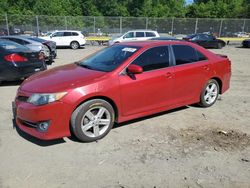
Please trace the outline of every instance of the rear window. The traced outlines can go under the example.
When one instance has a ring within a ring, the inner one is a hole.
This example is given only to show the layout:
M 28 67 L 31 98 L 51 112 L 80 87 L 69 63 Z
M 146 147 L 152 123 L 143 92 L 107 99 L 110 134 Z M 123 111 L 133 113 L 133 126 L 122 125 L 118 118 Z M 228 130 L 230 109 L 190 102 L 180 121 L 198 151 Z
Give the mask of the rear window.
M 145 37 L 144 34 L 144 32 L 136 32 L 136 37 Z
M 42 43 L 46 41 L 45 40 L 37 37 L 31 37 L 27 39 L 31 40 Z
M 155 33 L 151 32 L 146 32 L 146 37 L 156 37 Z
M 5 40 L 3 41 L 2 39 L 0 42 L 0 48 L 6 50 L 12 50 L 10 51 L 14 50 L 12 51 L 17 50 L 27 50 L 28 48 L 24 46 L 14 42 Z

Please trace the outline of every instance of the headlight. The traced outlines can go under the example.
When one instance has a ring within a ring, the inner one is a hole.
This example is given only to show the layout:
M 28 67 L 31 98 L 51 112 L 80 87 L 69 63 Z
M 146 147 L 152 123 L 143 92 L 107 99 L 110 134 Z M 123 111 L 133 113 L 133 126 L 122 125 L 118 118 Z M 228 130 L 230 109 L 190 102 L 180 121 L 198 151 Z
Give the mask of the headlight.
M 67 93 L 68 92 L 62 92 L 58 93 L 54 93 L 40 94 L 35 94 L 31 95 L 27 101 L 28 102 L 30 103 L 39 106 L 37 105 L 42 105 L 54 102 L 59 100 L 64 97 Z

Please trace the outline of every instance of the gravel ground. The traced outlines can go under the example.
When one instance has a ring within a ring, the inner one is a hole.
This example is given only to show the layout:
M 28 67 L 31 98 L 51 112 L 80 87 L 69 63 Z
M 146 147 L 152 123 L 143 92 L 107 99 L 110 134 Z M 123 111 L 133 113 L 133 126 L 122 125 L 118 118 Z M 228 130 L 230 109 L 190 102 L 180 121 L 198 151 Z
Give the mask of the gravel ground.
M 228 55 L 232 62 L 232 77 L 230 90 L 221 97 L 214 106 L 205 109 L 193 106 L 188 106 L 149 117 L 117 125 L 104 139 L 93 143 L 80 143 L 71 138 L 67 138 L 46 142 L 35 139 L 13 128 L 11 106 L 11 102 L 14 98 L 19 82 L 11 82 L 5 83 L 0 88 L 0 187 L 26 187 L 53 187 L 122 188 L 146 188 L 187 187 L 198 188 L 202 187 L 249 188 L 250 184 L 250 84 L 250 49 L 243 49 L 232 45 L 219 50 L 211 50 L 217 53 Z M 58 49 L 58 57 L 52 67 L 76 61 L 102 48 L 98 46 L 86 46 L 86 48 L 78 50 L 64 49 Z

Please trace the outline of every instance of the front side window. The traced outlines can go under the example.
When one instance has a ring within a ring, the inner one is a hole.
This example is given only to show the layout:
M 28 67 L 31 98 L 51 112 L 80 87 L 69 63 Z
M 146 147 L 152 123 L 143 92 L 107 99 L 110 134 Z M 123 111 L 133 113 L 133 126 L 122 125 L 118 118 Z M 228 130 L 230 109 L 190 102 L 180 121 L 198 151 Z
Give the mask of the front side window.
M 184 45 L 174 45 L 172 46 L 173 52 L 175 57 L 176 65 L 179 65 L 191 63 L 199 61 L 206 60 L 207 58 L 201 53 L 197 51 L 197 50 L 190 46 Z
M 52 35 L 54 37 L 60 37 L 64 35 L 64 32 L 57 32 Z
M 144 32 L 136 32 L 136 37 L 144 37 Z
M 126 38 L 134 38 L 134 32 L 130 32 L 128 33 L 123 37 Z
M 115 45 L 108 48 L 106 48 L 89 57 L 78 63 L 81 66 L 89 69 L 106 72 L 110 72 L 114 70 L 119 66 L 127 59 L 131 56 L 142 47 L 133 46 L 121 45 Z
M 143 69 L 143 71 L 147 71 L 164 68 L 169 66 L 169 53 L 168 46 L 159 46 L 161 47 L 156 47 L 149 49 L 141 54 L 132 64 L 138 65 L 142 67 Z

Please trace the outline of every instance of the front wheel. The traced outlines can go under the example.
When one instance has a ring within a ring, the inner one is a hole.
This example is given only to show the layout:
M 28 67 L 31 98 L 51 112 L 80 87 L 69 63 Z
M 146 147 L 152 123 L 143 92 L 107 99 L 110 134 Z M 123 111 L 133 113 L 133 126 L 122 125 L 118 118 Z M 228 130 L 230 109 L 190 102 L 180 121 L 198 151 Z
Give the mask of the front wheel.
M 216 101 L 218 97 L 219 93 L 219 85 L 217 81 L 213 79 L 212 79 L 208 81 L 203 90 L 200 97 L 200 106 L 205 107 L 209 107 L 213 105 Z
M 95 141 L 102 138 L 107 135 L 113 126 L 115 117 L 114 109 L 113 108 L 107 101 L 100 99 L 95 99 L 86 102 L 80 105 L 73 113 L 71 118 L 71 122 L 72 130 L 75 136 L 81 141 L 86 142 L 90 142 Z

